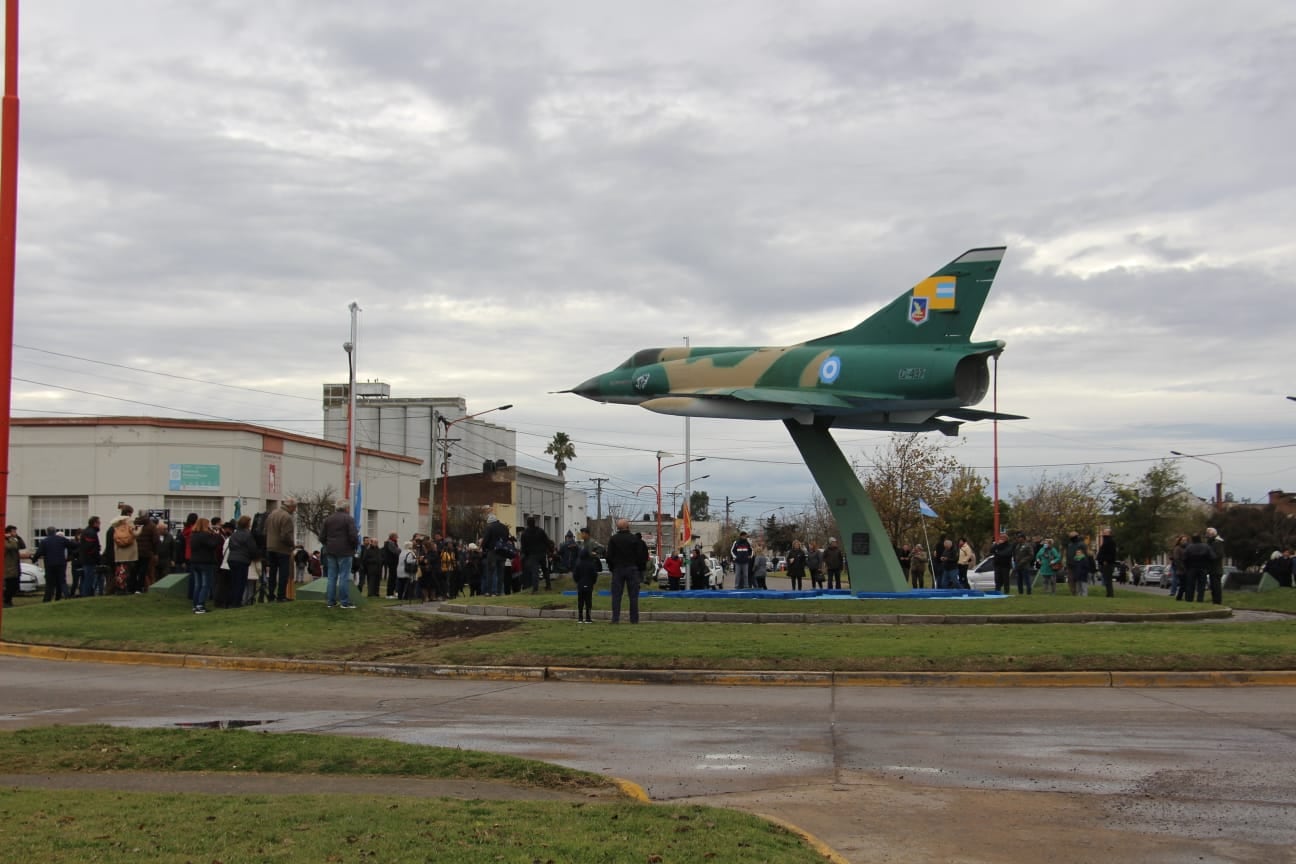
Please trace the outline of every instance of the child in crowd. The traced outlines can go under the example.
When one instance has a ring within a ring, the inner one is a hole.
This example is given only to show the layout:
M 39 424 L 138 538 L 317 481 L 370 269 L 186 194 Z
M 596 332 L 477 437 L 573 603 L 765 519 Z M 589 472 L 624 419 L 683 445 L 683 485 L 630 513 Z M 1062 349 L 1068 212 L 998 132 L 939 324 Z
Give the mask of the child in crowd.
M 592 602 L 593 590 L 601 568 L 598 558 L 590 553 L 589 549 L 583 547 L 579 553 L 573 575 L 578 591 L 578 623 L 592 623 Z

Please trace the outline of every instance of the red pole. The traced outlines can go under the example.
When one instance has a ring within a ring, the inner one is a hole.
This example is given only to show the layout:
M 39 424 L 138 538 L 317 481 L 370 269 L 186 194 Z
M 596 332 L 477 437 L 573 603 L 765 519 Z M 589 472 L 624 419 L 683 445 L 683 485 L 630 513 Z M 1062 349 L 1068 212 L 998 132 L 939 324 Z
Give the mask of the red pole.
M 19 128 L 18 67 L 18 0 L 6 0 L 5 25 L 4 93 L 0 133 L 0 259 L 0 391 L 0 401 L 0 525 L 7 524 L 7 503 L 9 467 L 10 421 L 12 398 L 12 360 L 17 215 L 17 185 Z M 0 610 L 0 629 L 3 620 Z
M 445 453 L 442 464 L 443 475 L 442 482 L 441 534 L 444 539 L 447 535 L 448 499 L 448 461 L 449 457 L 448 446 L 450 424 L 446 424 L 445 429 L 447 444 Z
M 662 467 L 660 454 L 657 458 L 656 510 L 656 546 L 655 555 L 659 567 L 662 560 L 662 539 L 661 516 L 660 510 L 661 506 L 661 477 Z M 655 570 L 651 578 L 656 579 Z
M 993 410 L 996 416 L 993 423 L 993 536 L 997 543 L 1001 531 L 1000 527 L 999 467 L 997 389 L 997 362 L 998 354 L 994 354 L 993 392 Z

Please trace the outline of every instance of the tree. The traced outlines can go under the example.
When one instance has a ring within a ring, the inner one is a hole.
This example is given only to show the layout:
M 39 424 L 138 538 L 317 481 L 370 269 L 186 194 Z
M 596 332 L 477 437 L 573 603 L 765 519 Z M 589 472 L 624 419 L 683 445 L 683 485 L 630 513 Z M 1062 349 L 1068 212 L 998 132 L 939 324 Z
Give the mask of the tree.
M 950 536 L 966 538 L 972 549 L 983 555 L 988 548 L 993 530 L 993 501 L 985 494 L 985 480 L 968 468 L 959 468 L 951 481 L 949 491 L 939 513 L 940 519 Z
M 763 544 L 767 553 L 773 555 L 783 555 L 791 547 L 791 543 L 795 536 L 796 525 L 785 522 L 780 522 L 772 513 L 766 520 L 763 526 Z
M 789 524 L 787 542 L 783 548 L 784 552 L 791 547 L 791 539 L 800 538 L 804 544 L 812 541 L 821 547 L 825 545 L 828 537 L 841 537 L 836 520 L 826 500 L 819 491 L 815 490 L 806 509 L 792 517 L 796 520 L 796 524 Z
M 1256 506 L 1234 506 L 1211 518 L 1225 544 L 1225 552 L 1235 565 L 1243 568 L 1263 566 L 1273 552 L 1293 547 L 1296 543 L 1296 517 L 1284 515 L 1272 505 Z
M 1077 474 L 1065 475 L 1052 479 L 1045 474 L 1028 487 L 1018 490 L 1011 499 L 1016 527 L 1032 537 L 1050 537 L 1060 544 L 1073 531 L 1083 535 L 1096 536 L 1104 512 L 1101 480 L 1085 470 Z
M 1113 533 L 1119 552 L 1137 562 L 1149 561 L 1171 549 L 1174 535 L 1190 530 L 1193 508 L 1182 471 L 1175 462 L 1167 460 L 1152 466 L 1135 484 L 1127 485 L 1108 481 L 1112 489 L 1110 508 L 1113 518 Z
M 291 493 L 298 503 L 295 516 L 300 535 L 299 539 L 303 547 L 309 548 L 317 542 L 326 518 L 335 512 L 338 492 L 329 484 L 321 490 Z
M 561 476 L 565 472 L 568 462 L 577 457 L 573 442 L 565 432 L 556 432 L 544 451 L 548 455 L 553 456 L 556 472 Z
M 710 520 L 709 507 L 709 496 L 707 492 L 699 490 L 695 490 L 690 493 L 689 503 L 691 514 L 691 518 L 693 522 L 701 522 Z
M 917 502 L 920 497 L 940 513 L 951 479 L 960 467 L 944 443 L 918 434 L 893 434 L 884 448 L 879 447 L 872 467 L 862 479 L 866 491 L 872 499 L 891 542 L 897 545 L 922 541 L 922 527 Z M 861 467 L 857 462 L 853 467 L 861 475 Z
M 481 538 L 484 533 L 490 508 L 486 506 L 457 506 L 449 507 L 447 515 L 447 530 L 451 536 L 469 542 L 473 542 Z

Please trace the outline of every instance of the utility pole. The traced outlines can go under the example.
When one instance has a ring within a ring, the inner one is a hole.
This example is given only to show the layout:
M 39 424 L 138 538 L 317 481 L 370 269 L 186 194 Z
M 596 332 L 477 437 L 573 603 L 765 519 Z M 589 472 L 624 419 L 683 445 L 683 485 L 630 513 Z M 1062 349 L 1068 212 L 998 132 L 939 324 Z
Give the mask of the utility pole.
M 602 520 L 602 484 L 605 482 L 610 482 L 610 478 L 590 478 L 592 482 L 596 482 L 596 494 L 597 520 Z

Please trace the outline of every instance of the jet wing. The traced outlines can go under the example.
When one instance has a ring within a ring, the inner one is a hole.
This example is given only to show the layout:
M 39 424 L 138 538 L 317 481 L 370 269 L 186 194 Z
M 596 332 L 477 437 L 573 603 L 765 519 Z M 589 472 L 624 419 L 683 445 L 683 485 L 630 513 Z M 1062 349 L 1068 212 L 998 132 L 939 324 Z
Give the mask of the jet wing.
M 1027 416 L 1001 413 L 970 408 L 958 408 L 940 412 L 942 415 L 961 420 L 971 421 L 988 420 L 1014 420 L 1029 419 Z
M 894 394 L 850 392 L 847 397 L 824 391 L 768 387 L 743 387 L 739 388 L 699 388 L 671 391 L 670 396 L 721 400 L 730 399 L 742 401 L 785 405 L 799 408 L 841 410 L 846 411 L 858 409 L 860 403 L 875 400 L 894 400 L 902 398 Z

